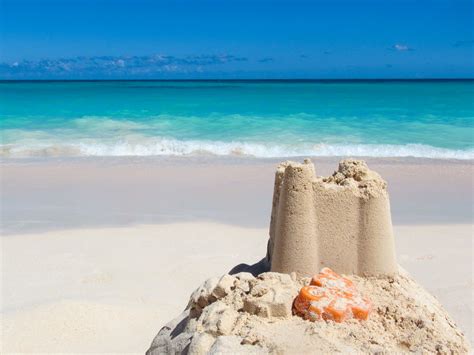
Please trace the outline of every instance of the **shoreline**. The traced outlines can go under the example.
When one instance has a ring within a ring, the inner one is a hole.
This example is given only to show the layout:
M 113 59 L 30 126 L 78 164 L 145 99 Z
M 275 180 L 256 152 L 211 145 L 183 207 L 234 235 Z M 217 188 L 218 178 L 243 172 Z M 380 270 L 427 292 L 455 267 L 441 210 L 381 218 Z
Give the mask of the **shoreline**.
M 357 155 L 314 156 L 310 155 L 273 157 L 261 157 L 242 155 L 222 155 L 204 154 L 174 155 L 156 155 L 108 156 L 52 156 L 30 157 L 0 157 L 0 166 L 19 165 L 33 165 L 67 163 L 96 163 L 127 164 L 137 164 L 146 162 L 150 164 L 169 163 L 180 164 L 184 163 L 189 164 L 208 164 L 212 163 L 229 164 L 245 164 L 278 163 L 286 160 L 297 161 L 301 161 L 306 158 L 310 159 L 316 163 L 333 163 L 347 158 L 351 158 L 368 161 L 368 163 L 393 164 L 423 165 L 428 164 L 440 164 L 447 163 L 449 164 L 474 165 L 474 159 L 436 158 L 405 156 L 407 157 L 380 157 Z

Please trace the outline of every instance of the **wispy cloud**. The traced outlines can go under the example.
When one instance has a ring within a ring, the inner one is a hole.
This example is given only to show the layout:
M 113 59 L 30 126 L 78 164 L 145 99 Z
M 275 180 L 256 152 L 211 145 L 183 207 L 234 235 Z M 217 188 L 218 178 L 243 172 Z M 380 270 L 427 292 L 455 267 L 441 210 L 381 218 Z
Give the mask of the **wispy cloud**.
M 274 60 L 274 58 L 270 57 L 264 57 L 266 58 L 262 58 L 257 61 L 260 63 L 266 63 L 273 62 Z
M 467 47 L 474 46 L 474 40 L 464 40 L 462 41 L 458 41 L 453 44 L 454 47 Z
M 392 46 L 391 49 L 394 50 L 401 52 L 409 51 L 413 51 L 414 49 L 405 44 L 403 44 L 397 43 Z
M 9 78 L 15 78 L 30 77 L 34 78 L 49 77 L 58 77 L 56 78 L 77 76 L 77 77 L 100 76 L 104 77 L 127 76 L 143 76 L 147 77 L 155 74 L 174 73 L 182 73 L 203 72 L 205 68 L 219 67 L 225 64 L 239 62 L 244 62 L 248 60 L 247 58 L 233 55 L 198 55 L 178 57 L 174 56 L 156 54 L 158 55 L 140 56 L 81 56 L 68 58 L 52 59 L 44 59 L 35 61 L 27 60 L 19 61 L 8 63 L 0 63 L 0 77 Z

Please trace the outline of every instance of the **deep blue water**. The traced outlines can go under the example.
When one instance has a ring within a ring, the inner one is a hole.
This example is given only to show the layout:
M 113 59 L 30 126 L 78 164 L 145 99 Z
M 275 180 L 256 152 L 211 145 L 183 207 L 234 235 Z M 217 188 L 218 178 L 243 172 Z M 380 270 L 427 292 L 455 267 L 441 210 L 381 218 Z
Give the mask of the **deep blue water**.
M 356 156 L 404 156 L 469 159 L 474 159 L 474 81 L 392 81 L 296 82 L 274 81 L 266 82 L 226 81 L 187 82 L 171 81 L 99 81 L 95 82 L 0 82 L 1 153 L 3 157 L 64 156 L 179 155 L 195 154 L 248 155 L 263 157 L 313 156 L 349 155 Z

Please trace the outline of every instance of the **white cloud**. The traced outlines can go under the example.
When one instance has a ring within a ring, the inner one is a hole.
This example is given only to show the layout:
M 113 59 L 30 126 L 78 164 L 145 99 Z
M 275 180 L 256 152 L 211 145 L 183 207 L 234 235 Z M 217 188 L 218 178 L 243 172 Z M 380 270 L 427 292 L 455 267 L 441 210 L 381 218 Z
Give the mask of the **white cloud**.
M 246 57 L 224 54 L 218 55 L 212 54 L 183 56 L 179 57 L 168 55 L 157 54 L 146 56 L 92 56 L 88 57 L 84 56 L 55 59 L 45 59 L 34 61 L 26 60 L 9 63 L 0 63 L 0 77 L 26 76 L 33 77 L 40 77 L 44 75 L 61 77 L 65 75 L 88 76 L 98 76 L 137 75 L 143 76 L 169 72 L 174 73 L 203 72 L 205 67 L 213 68 L 235 62 L 240 62 L 247 61 Z
M 409 51 L 413 49 L 408 46 L 409 45 L 402 44 L 398 44 L 398 43 L 394 45 L 393 48 L 394 49 L 398 51 Z

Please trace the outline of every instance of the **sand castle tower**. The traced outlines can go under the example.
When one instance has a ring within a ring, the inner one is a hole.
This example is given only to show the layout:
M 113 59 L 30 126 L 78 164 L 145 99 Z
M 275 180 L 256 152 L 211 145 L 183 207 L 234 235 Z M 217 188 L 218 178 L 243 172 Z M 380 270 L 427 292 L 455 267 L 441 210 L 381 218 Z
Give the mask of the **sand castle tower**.
M 339 273 L 365 275 L 392 274 L 397 272 L 389 199 L 386 182 L 375 172 L 371 171 L 363 161 L 349 159 L 341 161 L 337 172 L 326 178 L 316 176 L 314 166 L 308 159 L 302 163 L 286 162 L 279 165 L 276 172 L 267 258 L 271 265 L 271 271 L 285 273 L 296 272 L 303 275 L 313 275 L 326 265 Z

